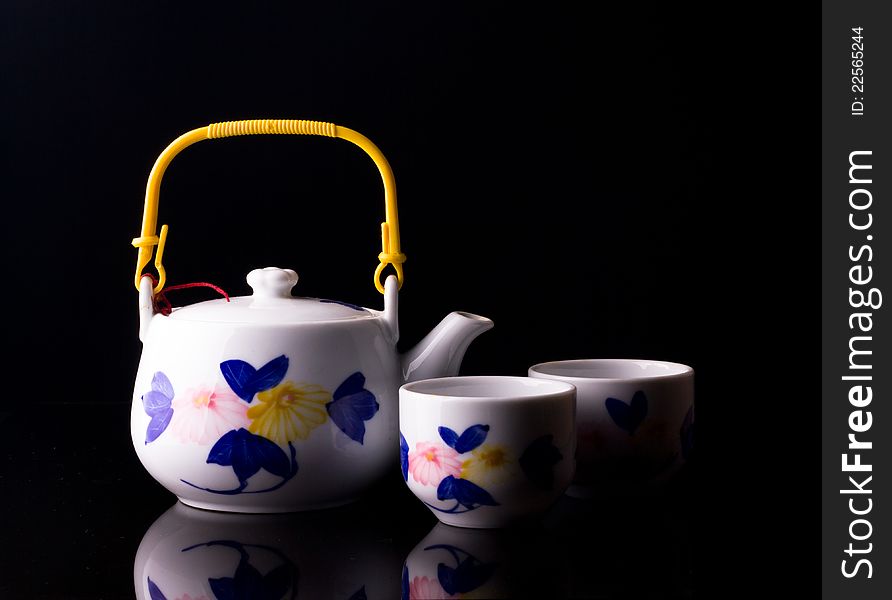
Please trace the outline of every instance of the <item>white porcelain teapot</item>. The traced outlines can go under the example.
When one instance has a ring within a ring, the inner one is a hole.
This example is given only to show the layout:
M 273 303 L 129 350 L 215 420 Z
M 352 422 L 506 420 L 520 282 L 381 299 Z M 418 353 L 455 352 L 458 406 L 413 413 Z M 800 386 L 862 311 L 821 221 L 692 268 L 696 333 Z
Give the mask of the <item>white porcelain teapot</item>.
M 398 469 L 398 388 L 407 381 L 457 374 L 464 352 L 475 337 L 493 326 L 491 320 L 464 312 L 452 312 L 412 350 L 401 356 L 397 352 L 398 329 L 397 300 L 405 256 L 400 253 L 393 178 L 385 158 L 369 140 L 349 129 L 321 122 L 260 120 L 218 124 L 194 130 L 177 139 L 160 156 L 149 178 L 142 235 L 132 243 L 140 249 L 135 282 L 139 292 L 140 338 L 144 346 L 136 378 L 131 415 L 131 433 L 137 455 L 150 474 L 185 503 L 195 507 L 238 512 L 283 512 L 327 507 L 350 502 L 389 468 Z M 384 177 L 387 220 L 382 226 L 382 250 L 374 284 L 384 295 L 384 311 L 323 299 L 293 297 L 290 292 L 299 279 L 294 270 L 275 268 L 254 269 L 246 278 L 254 293 L 250 296 L 217 299 L 167 311 L 157 309 L 166 276 L 161 259 L 168 226 L 155 236 L 158 191 L 164 170 L 176 153 L 200 139 L 260 133 L 319 133 L 355 142 L 372 156 Z M 157 281 L 142 272 L 156 247 Z M 397 271 L 380 284 L 381 270 L 390 263 Z

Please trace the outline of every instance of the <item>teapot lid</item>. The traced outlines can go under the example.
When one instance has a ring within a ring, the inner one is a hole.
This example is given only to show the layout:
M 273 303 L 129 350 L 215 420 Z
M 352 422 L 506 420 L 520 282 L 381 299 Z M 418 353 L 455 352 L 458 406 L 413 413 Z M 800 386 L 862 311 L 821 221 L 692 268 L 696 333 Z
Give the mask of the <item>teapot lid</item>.
M 168 318 L 180 320 L 228 323 L 268 324 L 288 324 L 306 322 L 336 321 L 375 318 L 377 314 L 360 306 L 344 302 L 314 298 L 293 297 L 290 291 L 299 279 L 297 273 L 290 269 L 268 267 L 251 271 L 246 278 L 253 291 L 251 296 L 234 297 L 227 301 L 221 298 L 174 309 Z

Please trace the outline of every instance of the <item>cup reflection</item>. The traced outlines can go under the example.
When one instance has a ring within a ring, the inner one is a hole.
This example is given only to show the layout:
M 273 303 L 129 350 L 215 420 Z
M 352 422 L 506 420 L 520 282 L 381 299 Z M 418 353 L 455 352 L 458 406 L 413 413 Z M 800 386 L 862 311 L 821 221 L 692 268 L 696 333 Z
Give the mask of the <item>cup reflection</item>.
M 400 559 L 387 537 L 370 524 L 364 512 L 347 509 L 295 514 L 249 515 L 203 511 L 186 506 L 178 502 L 155 521 L 143 537 L 134 562 L 134 582 L 137 598 L 149 600 L 199 600 L 249 598 L 275 599 L 284 598 L 309 598 L 323 600 L 393 599 L 399 596 Z
M 566 597 L 564 563 L 552 536 L 539 526 L 499 530 L 458 528 L 439 523 L 415 546 L 408 556 L 402 569 L 402 599 L 417 600 L 456 598 L 546 598 L 554 599 Z

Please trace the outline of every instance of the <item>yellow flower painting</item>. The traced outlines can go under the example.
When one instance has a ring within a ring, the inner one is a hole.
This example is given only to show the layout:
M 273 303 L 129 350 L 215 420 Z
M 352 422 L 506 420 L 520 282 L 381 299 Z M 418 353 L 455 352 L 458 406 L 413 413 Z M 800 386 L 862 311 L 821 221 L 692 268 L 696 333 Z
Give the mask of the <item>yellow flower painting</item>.
M 514 460 L 503 446 L 495 444 L 483 444 L 472 451 L 472 458 L 462 462 L 461 478 L 469 480 L 479 485 L 489 485 L 501 483 L 511 476 L 514 471 Z
M 332 398 L 331 393 L 319 385 L 311 384 L 296 384 L 290 381 L 286 381 L 268 390 L 257 393 L 258 403 L 247 409 L 247 417 L 252 420 L 248 428 L 250 432 L 264 437 L 281 445 L 297 440 L 305 440 L 313 429 L 325 423 L 328 417 L 325 406 Z

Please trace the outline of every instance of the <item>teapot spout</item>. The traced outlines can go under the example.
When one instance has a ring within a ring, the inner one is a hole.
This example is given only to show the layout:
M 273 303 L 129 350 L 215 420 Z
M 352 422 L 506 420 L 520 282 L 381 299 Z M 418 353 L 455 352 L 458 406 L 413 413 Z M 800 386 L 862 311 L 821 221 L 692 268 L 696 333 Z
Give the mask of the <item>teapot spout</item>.
M 402 357 L 402 374 L 405 382 L 437 377 L 454 376 L 458 374 L 460 365 L 468 346 L 477 336 L 493 327 L 493 322 L 487 318 L 465 312 L 451 312 L 413 348 Z

